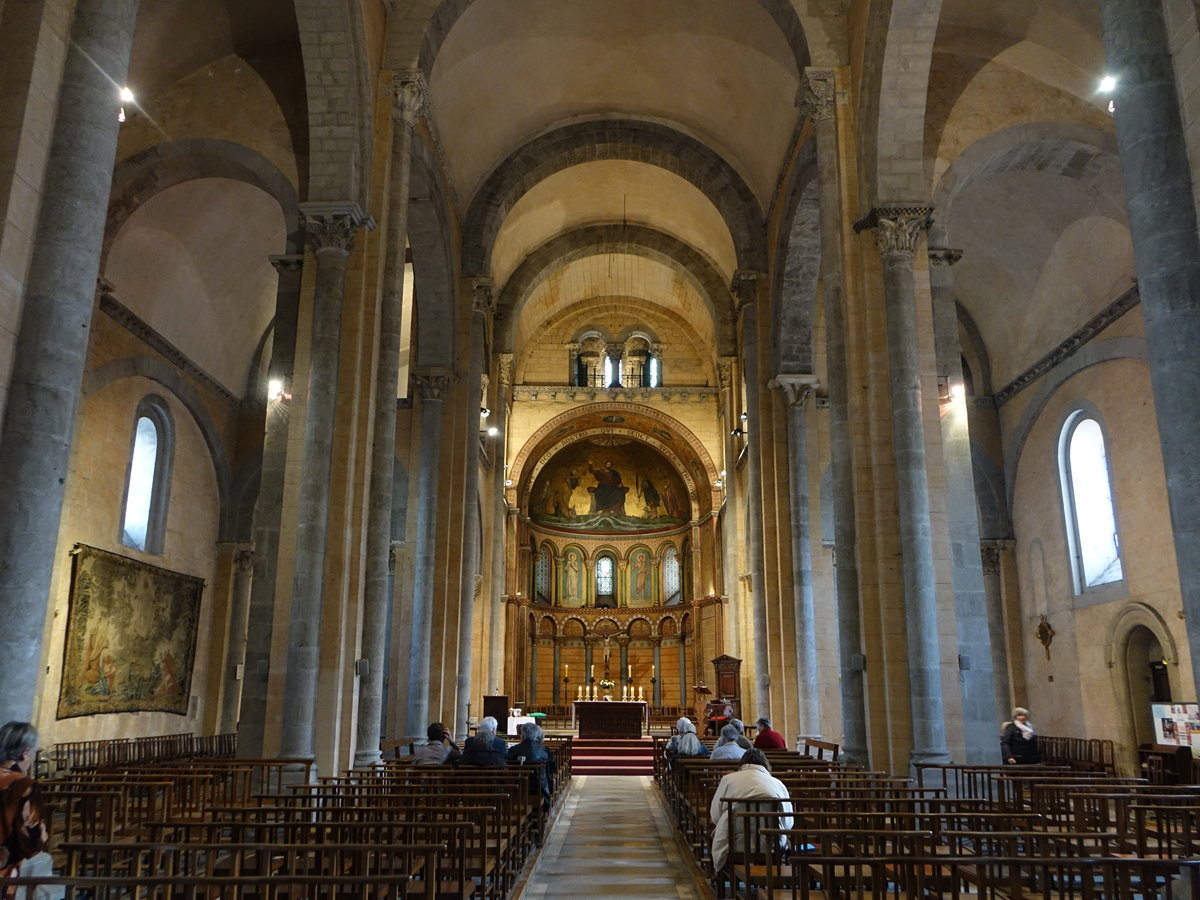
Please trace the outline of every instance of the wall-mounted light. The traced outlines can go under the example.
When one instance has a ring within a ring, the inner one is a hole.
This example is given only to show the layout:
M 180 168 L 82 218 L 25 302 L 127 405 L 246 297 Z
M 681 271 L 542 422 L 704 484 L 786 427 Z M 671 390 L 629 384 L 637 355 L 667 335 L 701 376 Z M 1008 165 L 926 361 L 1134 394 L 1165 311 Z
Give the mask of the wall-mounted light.
M 135 103 L 135 96 L 129 87 L 126 86 L 119 89 L 119 98 L 123 105 L 119 108 L 118 117 L 118 122 L 123 124 L 126 120 L 125 105 L 129 105 Z
M 486 432 L 488 436 L 493 437 L 497 436 L 499 433 L 499 429 L 495 426 L 490 426 Z
M 504 485 L 506 488 L 511 487 L 514 483 L 512 479 L 506 478 L 504 481 Z
M 736 437 L 745 436 L 749 433 L 747 431 L 741 428 L 735 428 L 730 430 L 730 435 Z
M 490 408 L 484 407 L 480 407 L 480 415 L 482 418 L 486 418 L 490 416 L 491 412 Z
M 284 384 L 281 379 L 270 379 L 268 383 L 267 394 L 267 398 L 268 402 L 278 402 L 291 399 L 291 395 L 285 391 Z

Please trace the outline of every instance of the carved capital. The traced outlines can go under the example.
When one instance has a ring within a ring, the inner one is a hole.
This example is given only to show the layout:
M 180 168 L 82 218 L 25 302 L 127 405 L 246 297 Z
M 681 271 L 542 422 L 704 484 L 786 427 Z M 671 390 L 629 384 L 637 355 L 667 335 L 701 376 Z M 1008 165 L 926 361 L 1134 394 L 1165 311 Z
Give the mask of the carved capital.
M 443 401 L 449 389 L 451 382 L 451 376 L 447 372 L 430 370 L 412 374 L 412 380 L 417 387 L 424 401 Z
M 492 316 L 495 312 L 495 305 L 493 295 L 493 283 L 491 278 L 483 277 L 472 278 L 471 286 L 472 290 L 472 308 L 474 312 L 482 313 L 487 316 Z
M 734 297 L 739 314 L 744 308 L 755 303 L 757 299 L 757 283 L 764 273 L 754 270 L 739 270 L 734 273 L 730 289 Z
M 733 369 L 737 357 L 729 356 L 718 358 L 717 366 L 720 385 L 721 389 L 728 389 L 732 387 L 733 379 Z
M 820 385 L 819 379 L 814 374 L 780 374 L 771 379 L 768 383 L 769 388 L 781 390 L 789 407 L 803 409 L 806 405 L 810 396 Z
M 915 252 L 920 233 L 927 228 L 932 210 L 927 207 L 890 207 L 873 210 L 876 244 L 882 257 L 898 255 L 911 257 Z
M 952 266 L 962 259 L 963 252 L 961 249 L 949 248 L 929 248 L 928 255 L 931 266 L 948 267 Z
M 620 359 L 623 357 L 625 349 L 624 343 L 618 342 L 608 342 L 605 346 L 608 357 L 615 360 Z
M 301 204 L 301 211 L 305 218 L 306 238 L 315 255 L 324 250 L 336 250 L 347 254 L 352 251 L 355 234 L 360 227 L 372 228 L 375 222 L 354 203 L 338 203 L 315 202 Z
M 302 270 L 304 258 L 302 254 L 278 254 L 268 256 L 268 260 L 274 269 L 281 275 L 288 273 L 297 273 Z
M 412 127 L 418 117 L 427 116 L 430 108 L 430 97 L 423 73 L 417 69 L 395 73 L 393 77 L 393 91 L 394 95 L 393 116 L 396 122 Z
M 999 574 L 1001 567 L 1001 556 L 1003 552 L 1013 549 L 1015 545 L 1015 541 L 1007 539 L 980 540 L 981 563 L 984 575 L 992 575 Z
M 237 551 L 234 555 L 234 564 L 236 572 L 241 575 L 247 575 L 253 572 L 253 565 L 254 553 L 252 549 L 244 548 Z
M 808 67 L 804 71 L 796 100 L 796 105 L 804 116 L 809 119 L 816 125 L 833 119 L 835 115 L 835 82 L 833 70 Z
M 513 378 L 514 360 L 514 355 L 511 353 L 498 353 L 497 369 L 497 373 L 500 385 L 502 390 L 511 387 Z

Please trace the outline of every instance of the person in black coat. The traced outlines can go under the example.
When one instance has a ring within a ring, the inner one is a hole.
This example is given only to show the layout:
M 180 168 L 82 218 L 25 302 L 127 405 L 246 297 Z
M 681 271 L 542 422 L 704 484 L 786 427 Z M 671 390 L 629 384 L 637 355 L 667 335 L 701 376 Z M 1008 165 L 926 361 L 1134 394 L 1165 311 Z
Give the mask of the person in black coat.
M 1029 711 L 1023 708 L 1014 708 L 1012 715 L 1012 720 L 1004 723 L 1002 727 L 1001 738 L 1002 755 L 1005 763 L 1027 765 L 1040 763 L 1036 732 L 1029 720 Z
M 458 761 L 458 766 L 507 766 L 507 759 L 505 753 L 498 750 L 494 747 L 495 733 L 480 725 L 477 729 L 475 739 L 466 743 L 466 747 Z

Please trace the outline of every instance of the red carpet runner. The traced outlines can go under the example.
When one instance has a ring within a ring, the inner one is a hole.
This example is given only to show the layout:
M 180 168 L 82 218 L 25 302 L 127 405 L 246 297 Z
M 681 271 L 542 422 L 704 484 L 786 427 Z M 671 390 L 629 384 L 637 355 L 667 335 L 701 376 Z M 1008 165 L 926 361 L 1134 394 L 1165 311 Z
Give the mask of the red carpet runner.
M 572 742 L 572 775 L 653 775 L 653 741 L 649 737 L 638 739 L 585 739 L 575 738 Z

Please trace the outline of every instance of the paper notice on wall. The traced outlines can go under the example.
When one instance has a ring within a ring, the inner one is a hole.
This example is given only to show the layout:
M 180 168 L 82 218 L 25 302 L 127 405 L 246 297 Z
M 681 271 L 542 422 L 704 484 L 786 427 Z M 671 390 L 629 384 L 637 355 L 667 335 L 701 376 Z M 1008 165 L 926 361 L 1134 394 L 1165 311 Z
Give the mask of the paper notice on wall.
M 1200 703 L 1174 703 L 1172 704 L 1152 704 L 1152 713 L 1157 743 L 1165 745 L 1186 746 L 1191 748 L 1193 758 L 1200 759 Z

